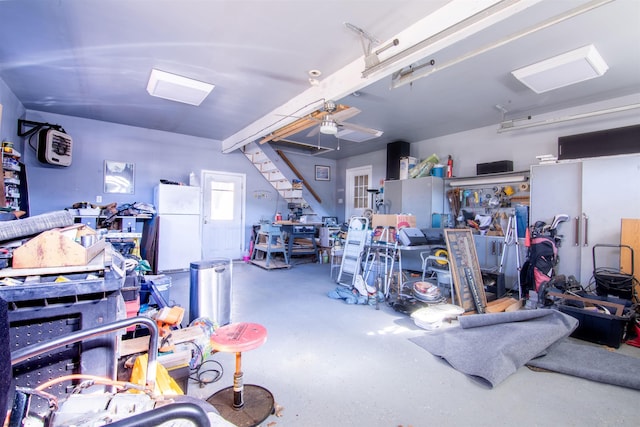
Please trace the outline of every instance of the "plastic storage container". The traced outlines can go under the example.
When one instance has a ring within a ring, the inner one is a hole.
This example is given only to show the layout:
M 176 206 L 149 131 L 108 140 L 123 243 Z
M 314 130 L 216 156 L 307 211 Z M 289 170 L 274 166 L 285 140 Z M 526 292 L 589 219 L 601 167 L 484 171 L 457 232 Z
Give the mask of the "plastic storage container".
M 158 292 L 166 304 L 170 306 L 170 291 L 172 284 L 170 276 L 162 275 L 147 275 L 143 277 L 140 292 L 140 300 L 141 304 L 148 304 L 162 306 L 161 302 L 157 301 L 152 294 L 150 283 L 154 284 Z
M 232 260 L 224 258 L 206 260 L 190 263 L 190 322 L 198 318 L 203 317 L 210 318 L 218 327 L 231 323 L 232 278 Z
M 626 313 L 621 316 L 614 315 L 568 305 L 558 305 L 560 311 L 577 319 L 580 322 L 577 328 L 571 335 L 572 337 L 583 340 L 616 348 L 620 346 L 627 326 L 629 322 L 630 318 Z M 590 297 L 594 299 L 626 305 L 628 302 L 622 299 L 611 297 Z

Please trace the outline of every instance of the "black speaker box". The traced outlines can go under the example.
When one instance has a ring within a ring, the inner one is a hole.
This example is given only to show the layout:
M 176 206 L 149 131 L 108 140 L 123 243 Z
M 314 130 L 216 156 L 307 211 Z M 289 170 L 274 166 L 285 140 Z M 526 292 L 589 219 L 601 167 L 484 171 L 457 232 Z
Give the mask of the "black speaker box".
M 558 159 L 573 159 L 615 155 L 636 153 L 640 152 L 640 124 L 624 127 L 568 136 L 558 137 Z
M 387 159 L 386 180 L 400 180 L 400 158 L 410 156 L 410 143 L 402 141 L 397 141 L 387 144 Z
M 477 164 L 477 175 L 492 174 L 494 173 L 511 172 L 513 171 L 513 161 L 505 160 L 492 162 Z

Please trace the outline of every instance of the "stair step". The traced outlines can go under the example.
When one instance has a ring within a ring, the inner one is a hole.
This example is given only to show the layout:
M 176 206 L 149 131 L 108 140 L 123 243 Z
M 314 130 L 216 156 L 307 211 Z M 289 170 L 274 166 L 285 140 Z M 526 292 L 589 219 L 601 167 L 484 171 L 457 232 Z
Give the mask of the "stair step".
M 306 210 L 305 215 L 315 215 L 314 209 L 304 197 L 304 189 L 295 189 L 292 181 L 278 168 L 278 163 L 273 161 L 270 157 L 274 152 L 269 146 L 265 147 L 259 145 L 254 142 L 243 146 L 243 152 L 245 155 L 262 175 L 281 196 L 285 200 L 289 203 L 294 203 L 302 207 Z

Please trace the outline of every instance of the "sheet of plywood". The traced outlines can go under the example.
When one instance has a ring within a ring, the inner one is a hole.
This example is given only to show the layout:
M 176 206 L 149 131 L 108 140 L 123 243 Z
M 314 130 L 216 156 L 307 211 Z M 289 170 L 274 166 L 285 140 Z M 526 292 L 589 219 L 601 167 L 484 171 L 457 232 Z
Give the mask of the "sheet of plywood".
M 635 294 L 640 296 L 640 219 L 635 219 L 623 218 L 621 221 L 621 244 L 630 246 L 633 250 L 633 266 L 631 258 L 632 258 L 630 251 L 621 251 L 621 271 L 627 274 L 631 274 L 632 270 L 636 280 L 635 281 Z

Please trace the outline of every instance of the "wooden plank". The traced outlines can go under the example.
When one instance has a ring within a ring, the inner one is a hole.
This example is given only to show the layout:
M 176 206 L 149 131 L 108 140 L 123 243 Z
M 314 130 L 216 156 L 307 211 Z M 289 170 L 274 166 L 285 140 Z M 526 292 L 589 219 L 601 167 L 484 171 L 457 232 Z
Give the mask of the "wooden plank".
M 514 304 L 518 302 L 515 298 L 509 297 L 504 297 L 497 300 L 488 303 L 486 309 L 486 313 L 492 313 L 503 312 L 505 311 Z
M 149 336 L 143 336 L 145 337 L 132 338 L 134 339 L 121 340 L 120 347 L 120 356 L 125 356 L 137 353 L 147 352 L 149 348 Z M 172 330 L 173 342 L 177 344 L 185 342 L 197 340 L 203 336 L 202 328 L 198 326 L 193 326 L 180 329 Z
M 52 229 L 41 233 L 14 250 L 12 265 L 13 269 L 76 266 L 88 264 L 91 260 L 104 250 L 106 242 L 102 239 L 98 240 L 90 247 L 84 247 L 75 241 L 71 234 L 75 237 L 79 235 L 88 234 L 83 230 L 90 227 L 80 224 L 80 227 L 72 227 L 60 229 Z
M 292 163 L 287 157 L 281 150 L 277 150 L 277 152 L 280 156 L 291 169 L 294 173 L 303 183 L 303 184 L 319 203 L 322 203 L 320 198 L 317 193 L 313 190 L 309 184 L 299 172 Z
M 630 251 L 623 249 L 621 251 L 621 272 L 628 274 L 633 273 L 635 280 L 634 284 L 635 290 L 634 294 L 636 298 L 640 293 L 640 219 L 633 219 L 623 218 L 621 221 L 621 237 L 620 244 L 630 246 L 633 250 L 633 262 L 632 264 Z
M 90 272 L 103 270 L 108 266 L 112 268 L 110 250 L 103 250 L 100 254 L 92 259 L 88 264 L 76 266 L 53 267 L 33 268 L 8 268 L 0 269 L 0 278 L 11 277 L 40 276 L 56 274 L 64 275 L 65 274 Z
M 321 120 L 330 113 L 326 111 L 317 110 L 301 118 L 274 131 L 262 138 L 259 142 L 261 144 L 271 141 L 276 141 L 298 133 L 315 125 L 319 125 Z M 332 113 L 337 113 L 349 109 L 350 107 L 341 104 L 340 103 Z
M 298 133 L 320 123 L 319 121 L 327 114 L 325 113 L 316 111 L 285 126 L 277 130 L 262 138 L 259 142 L 261 144 L 271 141 L 276 141 Z
M 271 258 L 267 267 L 265 259 L 254 259 L 250 261 L 253 264 L 267 270 L 283 268 L 290 268 L 291 266 L 290 264 L 286 264 L 285 262 L 278 259 Z

